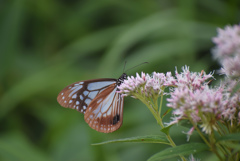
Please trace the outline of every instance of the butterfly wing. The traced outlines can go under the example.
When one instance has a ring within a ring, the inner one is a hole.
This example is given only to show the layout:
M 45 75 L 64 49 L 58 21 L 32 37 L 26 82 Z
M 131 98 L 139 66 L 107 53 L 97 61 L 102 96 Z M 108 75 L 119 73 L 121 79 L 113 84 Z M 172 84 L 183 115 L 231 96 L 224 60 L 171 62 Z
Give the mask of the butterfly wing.
M 108 88 L 110 86 L 114 84 L 116 84 L 117 79 L 112 79 L 107 78 L 103 79 L 98 79 L 83 81 L 77 82 L 70 85 L 64 88 L 59 94 L 57 98 L 58 103 L 62 106 L 68 108 L 76 109 L 78 111 L 82 113 L 85 113 L 86 110 L 91 101 L 101 92 Z
M 91 102 L 88 107 L 85 113 L 84 117 L 85 121 L 89 124 L 89 126 L 97 131 L 107 133 L 113 132 L 114 131 L 121 127 L 123 118 L 123 98 L 119 93 L 115 93 L 117 89 L 116 84 L 112 84 L 99 93 Z

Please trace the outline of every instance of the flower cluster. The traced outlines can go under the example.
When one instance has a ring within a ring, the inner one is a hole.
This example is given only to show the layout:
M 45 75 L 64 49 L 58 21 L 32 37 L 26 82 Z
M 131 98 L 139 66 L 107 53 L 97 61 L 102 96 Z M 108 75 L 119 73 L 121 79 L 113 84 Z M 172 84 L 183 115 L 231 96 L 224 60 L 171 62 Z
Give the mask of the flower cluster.
M 239 78 L 240 76 L 240 29 L 240 25 L 236 25 L 232 26 L 227 26 L 223 29 L 218 29 L 218 36 L 213 38 L 213 42 L 217 45 L 216 46 L 213 51 L 213 54 L 216 59 L 218 59 L 223 67 L 221 70 L 221 73 L 225 74 L 230 77 L 237 78 L 235 77 Z
M 167 99 L 168 103 L 167 106 L 174 109 L 173 113 L 174 115 L 173 119 L 169 124 L 174 124 L 184 119 L 191 119 L 192 123 L 200 125 L 200 126 L 205 133 L 210 134 L 213 130 L 217 130 L 217 121 L 221 120 L 222 121 L 229 122 L 233 125 L 236 126 L 240 125 L 240 90 L 233 92 L 239 82 L 240 81 L 232 80 L 225 81 L 219 86 L 211 89 L 208 85 L 208 80 L 213 79 L 212 74 L 207 74 L 204 72 L 198 73 L 190 72 L 189 68 L 185 67 L 180 75 L 176 72 L 177 87 L 173 89 L 170 93 L 171 97 Z M 190 77 L 191 75 L 193 79 L 186 79 Z
M 161 95 L 166 94 L 165 89 L 166 87 L 170 87 L 170 97 L 166 100 L 168 101 L 167 106 L 173 109 L 173 116 L 172 120 L 168 125 L 174 124 L 184 119 L 189 119 L 194 124 L 200 126 L 205 133 L 209 134 L 216 130 L 217 130 L 217 121 L 222 120 L 237 125 L 240 123 L 240 90 L 232 94 L 238 83 L 235 79 L 227 82 L 223 82 L 219 87 L 211 88 L 209 86 L 209 81 L 214 80 L 212 73 L 207 74 L 203 71 L 199 72 L 191 72 L 188 66 L 182 67 L 182 72 L 175 71 L 175 77 L 172 76 L 171 72 L 167 72 L 166 74 L 153 72 L 152 75 L 147 74 L 142 72 L 140 76 L 137 72 L 136 77 L 131 76 L 127 78 L 118 88 L 120 93 L 124 96 L 131 96 L 138 99 L 143 98 L 150 98 L 146 100 L 156 99 Z
M 175 115 L 174 119 L 172 123 L 176 123 L 181 120 L 186 118 L 191 120 L 192 122 L 196 124 L 200 124 L 204 132 L 209 133 L 211 133 L 214 128 L 216 131 L 216 126 L 217 122 L 221 117 L 222 110 L 226 105 L 226 101 L 224 101 L 224 96 L 221 90 L 222 89 L 211 89 L 206 86 L 203 90 L 199 89 L 195 90 L 192 90 L 188 88 L 176 88 L 171 94 L 171 98 L 168 99 L 168 106 L 173 108 L 174 109 L 173 114 Z
M 225 97 L 222 92 L 221 88 L 214 89 L 210 89 L 208 85 L 208 80 L 213 78 L 212 74 L 207 74 L 203 71 L 200 73 L 194 72 L 190 72 L 189 67 L 186 66 L 182 68 L 183 72 L 179 74 L 176 69 L 176 82 L 177 87 L 172 89 L 170 93 L 171 97 L 167 99 L 168 103 L 167 106 L 174 109 L 173 113 L 174 115 L 172 122 L 169 124 L 174 124 L 179 122 L 181 120 L 185 119 L 189 119 L 195 124 L 201 124 L 202 130 L 209 134 L 213 129 L 216 129 L 216 121 L 219 120 L 223 107 L 224 107 L 226 103 L 223 98 Z
M 240 90 L 238 86 L 240 83 L 240 82 L 236 80 L 226 79 L 226 80 L 222 82 L 220 86 L 223 88 L 224 88 L 225 99 L 226 101 L 226 105 L 223 107 L 221 115 L 223 119 L 224 120 L 231 123 L 232 126 L 236 126 L 240 125 Z
M 145 97 L 150 97 L 150 96 L 163 94 L 165 86 L 173 85 L 175 80 L 171 74 L 171 72 L 165 73 L 167 74 L 153 72 L 152 75 L 146 74 L 142 72 L 141 75 L 141 76 L 137 73 L 136 72 L 136 77 L 130 76 L 132 77 L 127 76 L 129 77 L 118 87 L 119 91 L 117 91 L 123 95 L 121 96 L 127 96 L 129 95 L 135 98 L 137 98 L 136 94 L 137 95 L 141 95 Z
M 205 82 L 208 80 L 213 78 L 212 74 L 214 73 L 206 74 L 202 69 L 201 73 L 197 72 L 190 72 L 189 68 L 188 66 L 184 66 L 183 68 L 182 66 L 182 72 L 180 73 L 179 74 L 176 68 L 175 75 L 176 77 L 175 81 L 173 81 L 175 85 L 179 88 L 183 88 L 187 87 L 192 90 L 201 89 L 205 88 L 205 85 L 209 82 Z

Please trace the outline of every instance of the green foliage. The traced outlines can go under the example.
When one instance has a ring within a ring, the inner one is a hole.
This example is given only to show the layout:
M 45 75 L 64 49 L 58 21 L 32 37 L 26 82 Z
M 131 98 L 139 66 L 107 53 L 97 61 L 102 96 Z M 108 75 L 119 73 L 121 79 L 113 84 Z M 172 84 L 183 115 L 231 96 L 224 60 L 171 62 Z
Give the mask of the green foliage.
M 57 1 L 41 0 L 37 1 L 25 0 L 9 0 L 1 1 L 0 28 L 0 149 L 0 160 L 8 161 L 31 160 L 75 160 L 96 161 L 100 160 L 111 161 L 130 160 L 134 158 L 140 161 L 147 160 L 154 152 L 161 151 L 164 147 L 158 144 L 139 144 L 134 148 L 128 145 L 114 144 L 98 146 L 91 146 L 92 143 L 150 134 L 159 135 L 159 130 L 153 126 L 154 121 L 143 105 L 138 104 L 129 99 L 125 99 L 124 112 L 124 123 L 121 129 L 111 134 L 101 134 L 89 128 L 84 121 L 83 115 L 75 111 L 60 107 L 56 101 L 57 93 L 67 85 L 77 81 L 103 77 L 116 78 L 122 74 L 124 63 L 127 59 L 127 68 L 146 61 L 150 63 L 129 71 L 129 75 L 143 71 L 151 73 L 153 71 L 165 72 L 187 64 L 194 70 L 203 70 L 207 72 L 218 69 L 218 65 L 211 60 L 210 48 L 212 47 L 211 39 L 216 33 L 216 27 L 221 27 L 227 24 L 239 24 L 240 13 L 238 8 L 239 2 L 234 0 L 226 1 L 215 0 L 189 1 L 184 0 L 176 1 L 131 1 L 127 0 L 119 1 L 109 1 L 105 0 L 93 1 L 74 0 L 68 1 Z M 183 142 L 178 138 L 173 138 L 178 142 Z M 163 111 L 167 110 L 164 106 Z
M 168 148 L 154 155 L 150 158 L 149 157 L 148 161 L 159 161 L 165 159 L 172 158 L 183 155 L 189 155 L 203 151 L 204 151 L 208 150 L 208 146 L 202 143 L 188 143 L 190 144 L 185 144 L 174 147 Z
M 236 133 L 234 134 L 228 134 L 221 137 L 219 137 L 217 141 L 219 142 L 226 141 L 240 141 L 240 133 Z
M 50 161 L 51 159 L 45 154 L 39 150 L 40 149 L 36 147 L 31 144 L 27 138 L 20 133 L 9 133 L 8 135 L 4 136 L 1 137 L 0 144 L 0 154 L 4 159 L 6 156 L 6 160 L 10 160 L 29 161 L 35 160 L 38 161 Z
M 107 141 L 99 143 L 91 144 L 94 145 L 99 145 L 111 143 L 123 142 L 127 142 L 142 143 L 153 143 L 168 144 L 169 146 L 169 141 L 167 139 L 165 135 L 159 135 L 153 136 L 149 135 L 151 136 L 142 136 L 127 138 L 123 139 L 119 139 Z
M 169 132 L 170 128 L 174 125 L 170 125 L 170 126 L 165 127 L 161 129 L 161 133 L 162 132 L 167 135 L 169 134 Z

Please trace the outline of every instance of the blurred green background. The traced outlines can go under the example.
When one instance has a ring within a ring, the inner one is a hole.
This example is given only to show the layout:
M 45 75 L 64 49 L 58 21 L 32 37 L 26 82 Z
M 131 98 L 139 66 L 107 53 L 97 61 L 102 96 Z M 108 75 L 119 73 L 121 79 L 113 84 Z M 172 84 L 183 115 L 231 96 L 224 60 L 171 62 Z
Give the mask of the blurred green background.
M 85 123 L 83 115 L 77 111 L 61 107 L 56 100 L 58 93 L 66 86 L 76 81 L 99 78 L 117 78 L 122 74 L 125 60 L 127 62 L 126 69 L 146 61 L 150 63 L 133 69 L 126 73 L 133 76 L 137 72 L 143 71 L 149 73 L 155 71 L 159 72 L 174 71 L 176 65 L 180 71 L 182 65 L 189 65 L 192 71 L 199 71 L 203 69 L 208 73 L 219 68 L 218 64 L 211 58 L 211 48 L 214 46 L 210 39 L 216 35 L 216 28 L 231 24 L 238 24 L 240 19 L 240 0 L 234 0 L 137 0 L 54 0 L 0 0 L 0 7 L 0 150 L 0 161 L 112 161 L 145 161 L 152 155 L 167 147 L 157 144 L 119 143 L 97 146 L 90 144 L 109 140 L 128 137 L 159 134 L 159 128 L 147 108 L 137 100 L 130 98 L 125 98 L 123 127 L 113 133 L 105 134 L 94 131 Z M 170 131 L 176 144 L 186 143 L 186 135 L 181 132 L 186 129 L 177 126 Z M 209 160 L 212 156 L 208 153 L 193 155 L 204 160 Z M 197 136 L 193 136 L 191 140 L 200 141 Z

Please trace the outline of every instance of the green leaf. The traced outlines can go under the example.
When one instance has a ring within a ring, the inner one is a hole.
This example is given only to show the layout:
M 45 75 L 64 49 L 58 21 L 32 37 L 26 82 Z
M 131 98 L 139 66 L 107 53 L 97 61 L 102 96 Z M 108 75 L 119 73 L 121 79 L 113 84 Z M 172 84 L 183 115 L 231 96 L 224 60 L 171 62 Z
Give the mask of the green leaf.
M 229 134 L 221 137 L 217 139 L 218 142 L 223 141 L 240 141 L 240 133 L 237 133 L 233 134 Z
M 188 155 L 200 152 L 200 151 L 204 151 L 209 149 L 208 146 L 202 143 L 188 143 L 190 144 L 186 144 L 174 147 L 168 148 L 154 155 L 150 158 L 149 157 L 148 161 L 159 161 L 164 159 L 171 158 L 179 156 Z
M 221 144 L 226 146 L 227 147 L 233 148 L 234 149 L 238 151 L 240 150 L 240 146 L 239 143 L 235 143 L 225 142 L 226 143 L 221 143 Z
M 142 143 L 158 143 L 170 145 L 169 141 L 168 140 L 165 135 L 151 135 L 147 136 L 140 136 L 128 138 L 120 139 L 112 140 L 99 143 L 91 144 L 94 145 L 99 145 L 111 143 L 123 142 L 127 142 Z
M 169 133 L 170 128 L 174 125 L 169 125 L 171 126 L 168 126 L 160 130 L 162 132 L 166 134 L 167 136 Z

